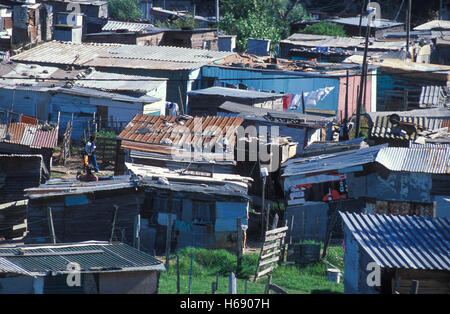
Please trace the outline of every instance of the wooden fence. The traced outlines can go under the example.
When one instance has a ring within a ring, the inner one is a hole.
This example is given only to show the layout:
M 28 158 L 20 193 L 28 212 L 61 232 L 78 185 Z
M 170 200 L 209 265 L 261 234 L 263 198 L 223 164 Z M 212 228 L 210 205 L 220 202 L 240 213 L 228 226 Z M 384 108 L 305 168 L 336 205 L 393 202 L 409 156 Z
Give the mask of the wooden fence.
M 68 121 L 65 133 L 64 133 L 61 150 L 59 158 L 59 164 L 67 165 L 66 164 L 66 160 L 70 157 L 71 153 L 72 137 L 72 121 Z
M 283 227 L 267 231 L 266 231 L 262 247 L 260 253 L 258 264 L 255 275 L 254 282 L 263 276 L 270 274 L 270 272 L 276 268 L 281 257 L 282 247 L 284 244 L 285 237 L 288 230 L 287 226 Z
M 114 166 L 115 164 L 116 152 L 116 140 L 117 139 L 113 138 L 100 137 L 96 139 L 96 144 L 97 148 L 96 151 L 97 161 L 101 166 L 103 168 L 109 166 Z

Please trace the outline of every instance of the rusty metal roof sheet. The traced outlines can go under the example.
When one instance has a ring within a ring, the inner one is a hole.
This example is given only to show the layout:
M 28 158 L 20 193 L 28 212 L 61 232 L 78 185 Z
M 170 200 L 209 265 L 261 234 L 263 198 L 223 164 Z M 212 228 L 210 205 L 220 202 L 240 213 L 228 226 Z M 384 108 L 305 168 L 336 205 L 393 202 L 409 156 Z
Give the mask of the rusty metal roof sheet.
M 388 147 L 381 149 L 376 158 L 376 162 L 381 164 L 390 170 L 395 171 L 417 172 L 422 173 L 445 174 L 450 174 L 450 147 L 438 147 L 416 147 L 412 148 L 398 147 Z
M 23 123 L 18 123 L 16 122 L 9 125 L 0 125 L 0 142 L 15 144 L 21 145 L 34 148 L 53 148 L 57 145 L 58 133 L 58 128 L 47 129 L 41 125 L 30 125 Z
M 189 119 L 176 121 L 175 117 L 169 116 L 149 116 L 137 114 L 133 119 L 119 135 L 117 138 L 123 140 L 122 146 L 133 145 L 131 149 L 164 153 L 169 154 L 172 148 L 183 148 L 183 144 L 190 147 L 201 148 L 211 147 L 220 141 L 225 138 L 231 147 L 235 145 L 235 132 L 244 120 L 240 117 L 192 117 Z

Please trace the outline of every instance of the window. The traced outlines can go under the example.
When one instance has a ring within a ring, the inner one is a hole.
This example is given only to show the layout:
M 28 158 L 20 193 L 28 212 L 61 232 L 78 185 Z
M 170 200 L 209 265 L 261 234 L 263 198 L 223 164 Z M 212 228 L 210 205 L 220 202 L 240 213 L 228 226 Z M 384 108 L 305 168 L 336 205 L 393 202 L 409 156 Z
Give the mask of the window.
M 193 214 L 192 219 L 194 223 L 201 224 L 213 224 L 215 220 L 215 204 L 214 202 L 210 202 L 194 201 L 193 204 Z

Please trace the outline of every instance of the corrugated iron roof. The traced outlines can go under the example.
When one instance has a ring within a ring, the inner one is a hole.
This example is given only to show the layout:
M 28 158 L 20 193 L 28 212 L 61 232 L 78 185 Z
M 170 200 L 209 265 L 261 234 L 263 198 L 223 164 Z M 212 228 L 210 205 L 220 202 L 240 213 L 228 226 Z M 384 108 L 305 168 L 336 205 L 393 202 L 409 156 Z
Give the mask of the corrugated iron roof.
M 450 30 L 450 21 L 446 20 L 434 20 L 420 25 L 412 29 L 415 30 L 430 30 L 437 29 L 446 30 Z
M 12 57 L 11 60 L 15 61 L 56 64 L 87 66 L 96 66 L 130 68 L 159 69 L 176 70 L 197 68 L 234 54 L 231 52 L 222 52 L 206 50 L 166 46 L 141 46 L 131 45 L 84 43 L 80 44 L 68 42 L 51 41 L 38 46 Z
M 206 148 L 208 146 L 213 146 L 224 138 L 228 141 L 232 148 L 235 143 L 235 132 L 244 120 L 239 117 L 192 117 L 186 120 L 182 119 L 177 121 L 175 117 L 169 116 L 158 116 L 137 114 L 133 119 L 119 135 L 118 139 L 124 140 L 123 145 L 129 143 L 134 144 L 132 149 L 137 150 L 170 153 L 173 147 L 183 148 L 184 145 Z
M 90 182 L 79 181 L 75 178 L 71 179 L 54 179 L 50 180 L 36 188 L 30 188 L 25 190 L 26 194 L 29 199 L 48 198 L 56 196 L 77 194 L 81 194 L 90 192 L 115 190 L 132 188 L 136 186 L 136 181 L 131 180 L 130 176 L 116 176 L 109 179 Z
M 14 122 L 8 125 L 0 125 L 0 142 L 10 143 L 15 144 L 26 146 L 34 148 L 53 148 L 57 145 L 58 133 L 58 128 L 47 127 L 42 125 L 30 125 L 23 123 Z
M 238 98 L 259 99 L 266 99 L 281 98 L 285 95 L 281 94 L 262 92 L 257 91 L 238 89 L 215 86 L 209 88 L 196 90 L 188 92 L 188 96 L 207 95 L 221 96 L 228 97 Z
M 436 108 L 434 109 L 423 109 L 407 111 L 393 112 L 370 112 L 365 114 L 369 119 L 369 123 L 371 127 L 369 134 L 370 137 L 375 137 L 392 139 L 415 140 L 420 134 L 420 132 L 427 131 L 436 131 L 441 128 L 445 127 L 450 119 L 450 110 L 443 108 Z M 401 129 L 393 125 L 389 120 L 389 117 L 393 114 L 397 114 L 402 122 L 412 123 L 418 127 L 418 132 L 408 134 L 405 132 L 401 132 Z
M 401 171 L 425 173 L 444 174 L 450 174 L 450 146 L 445 147 L 416 147 L 412 148 L 400 147 L 388 147 L 381 149 L 376 158 L 376 161 L 392 171 Z
M 133 32 L 144 31 L 149 30 L 154 31 L 152 30 L 158 29 L 153 24 L 147 23 L 134 23 L 130 22 L 118 21 L 108 20 L 106 24 L 102 27 L 102 32 L 109 31 L 123 30 L 124 29 Z
M 360 245 L 375 262 L 382 267 L 397 268 L 439 270 L 450 270 L 450 246 L 449 239 L 450 221 L 446 218 L 437 218 L 418 216 L 367 215 L 341 212 L 340 214 L 345 224 Z
M 373 28 L 387 28 L 399 26 L 404 25 L 404 23 L 402 23 L 385 19 L 376 19 L 372 21 L 370 27 Z M 339 24 L 355 26 L 359 26 L 360 18 L 361 17 L 348 17 L 344 18 L 341 18 L 331 19 L 328 21 Z M 367 17 L 363 15 L 361 22 L 361 26 L 366 28 L 367 24 Z
M 449 100 L 446 91 L 446 87 L 442 86 L 423 86 L 421 91 L 419 103 L 420 105 L 424 105 L 427 107 L 444 107 Z
M 318 156 L 302 158 L 293 158 L 281 165 L 284 168 L 282 176 L 283 177 L 298 175 L 302 175 L 312 173 L 337 170 L 343 169 L 355 166 L 362 165 L 374 162 L 378 153 L 383 147 L 387 147 L 387 145 L 379 145 L 359 149 L 333 153 L 329 154 L 325 154 Z
M 70 262 L 79 264 L 81 273 L 112 272 L 137 271 L 153 270 L 160 271 L 165 271 L 164 264 L 152 256 L 136 249 L 123 243 L 112 243 L 96 241 L 89 241 L 78 243 L 37 245 L 24 245 L 12 247 L 0 247 L 0 272 L 9 273 L 16 273 L 33 276 L 46 276 L 54 273 L 63 274 L 68 273 L 67 267 Z

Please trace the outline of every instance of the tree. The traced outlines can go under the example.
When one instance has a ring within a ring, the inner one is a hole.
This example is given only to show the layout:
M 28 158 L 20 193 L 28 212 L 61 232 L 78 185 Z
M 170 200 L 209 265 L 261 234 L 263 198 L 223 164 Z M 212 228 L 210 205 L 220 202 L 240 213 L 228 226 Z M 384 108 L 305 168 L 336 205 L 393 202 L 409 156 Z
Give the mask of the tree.
M 140 8 L 135 0 L 108 0 L 108 8 L 109 16 L 114 19 L 121 20 L 134 20 L 138 19 L 142 17 L 142 12 Z
M 238 51 L 245 51 L 247 48 L 247 42 L 248 38 L 265 38 L 271 40 L 272 44 L 271 50 L 274 51 L 280 40 L 289 35 L 290 23 L 300 20 L 311 19 L 300 3 L 300 0 L 221 0 L 221 6 L 220 10 L 221 14 L 220 21 L 218 27 L 228 34 L 237 36 L 237 45 Z
M 320 22 L 306 27 L 302 30 L 298 32 L 302 33 L 311 34 L 321 35 L 325 35 L 343 37 L 347 37 L 346 33 L 342 25 L 339 25 L 325 21 Z

